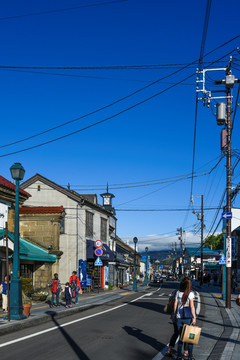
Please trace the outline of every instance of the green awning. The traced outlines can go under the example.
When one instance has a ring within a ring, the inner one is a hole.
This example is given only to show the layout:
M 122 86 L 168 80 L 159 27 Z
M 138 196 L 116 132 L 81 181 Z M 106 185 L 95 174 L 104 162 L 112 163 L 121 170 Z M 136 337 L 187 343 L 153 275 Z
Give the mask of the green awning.
M 38 246 L 33 244 L 28 241 L 21 238 L 20 237 L 19 250 L 20 260 L 26 260 L 44 262 L 56 262 L 56 255 L 50 254 L 49 254 L 47 250 L 45 250 Z M 8 237 L 13 243 L 14 241 L 14 236 L 9 230 L 8 232 Z M 0 229 L 0 238 L 6 237 L 5 236 L 6 232 L 2 230 L 4 229 Z

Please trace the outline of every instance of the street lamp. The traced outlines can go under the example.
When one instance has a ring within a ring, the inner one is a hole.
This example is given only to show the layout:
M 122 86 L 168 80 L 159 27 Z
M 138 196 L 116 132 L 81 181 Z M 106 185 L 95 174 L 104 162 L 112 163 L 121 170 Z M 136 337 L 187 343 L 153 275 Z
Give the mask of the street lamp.
M 136 291 L 135 292 L 137 291 L 137 286 L 136 271 L 136 245 L 138 241 L 138 239 L 139 238 L 135 237 L 134 236 L 133 241 L 135 245 L 134 254 L 134 268 L 133 283 L 133 287 L 132 291 Z
M 145 248 L 146 256 L 145 271 L 145 286 L 147 286 L 147 277 L 148 263 L 148 256 L 147 255 L 148 251 L 148 247 Z
M 10 169 L 12 177 L 15 181 L 16 186 L 15 187 L 15 212 L 14 235 L 14 242 L 13 265 L 13 271 L 11 283 L 10 294 L 10 320 L 20 320 L 26 318 L 22 313 L 23 308 L 22 303 L 22 282 L 20 278 L 20 270 L 19 247 L 19 181 L 23 179 L 25 173 L 24 169 L 20 163 L 14 163 Z

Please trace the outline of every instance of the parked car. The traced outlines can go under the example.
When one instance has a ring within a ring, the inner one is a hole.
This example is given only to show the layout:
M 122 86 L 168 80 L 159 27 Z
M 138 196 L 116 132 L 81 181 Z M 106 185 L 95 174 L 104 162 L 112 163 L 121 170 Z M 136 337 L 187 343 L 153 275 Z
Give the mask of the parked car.
M 163 279 L 161 275 L 160 274 L 156 274 L 154 278 L 154 283 L 163 283 Z

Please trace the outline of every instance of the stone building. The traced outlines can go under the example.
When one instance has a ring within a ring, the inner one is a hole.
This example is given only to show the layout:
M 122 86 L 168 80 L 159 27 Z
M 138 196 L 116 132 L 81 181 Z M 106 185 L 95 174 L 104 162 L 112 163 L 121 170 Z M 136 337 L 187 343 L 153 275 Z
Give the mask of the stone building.
M 33 282 L 35 287 L 41 288 L 46 286 L 52 278 L 54 273 L 59 273 L 59 261 L 63 253 L 59 248 L 60 234 L 62 230 L 61 224 L 63 223 L 65 212 L 63 206 L 57 207 L 24 207 L 20 208 L 20 214 L 19 218 L 20 224 L 20 236 L 26 240 L 46 251 L 50 255 L 55 255 L 55 257 L 52 256 L 51 259 L 55 258 L 55 263 L 48 262 L 40 263 L 39 261 L 25 266 L 34 269 L 33 274 Z
M 115 239 L 116 219 L 111 211 L 109 211 L 97 203 L 97 194 L 80 194 L 75 191 L 65 188 L 44 177 L 40 174 L 36 174 L 22 184 L 22 188 L 32 195 L 25 203 L 28 207 L 63 207 L 65 211 L 65 215 L 62 219 L 58 250 L 62 252 L 61 258 L 59 260 L 59 276 L 62 282 L 66 282 L 74 269 L 80 277 L 82 287 L 85 288 L 87 283 L 87 274 L 91 277 L 93 285 L 98 283 L 103 288 L 108 286 L 108 279 L 109 273 L 112 273 L 110 259 L 113 258 L 113 251 L 115 251 Z M 95 269 L 94 260 L 94 244 L 96 240 L 102 240 L 104 245 L 103 252 L 103 265 L 100 272 Z M 45 241 L 48 243 L 44 245 L 47 249 L 51 244 L 46 234 Z M 24 234 L 27 236 L 27 230 Z

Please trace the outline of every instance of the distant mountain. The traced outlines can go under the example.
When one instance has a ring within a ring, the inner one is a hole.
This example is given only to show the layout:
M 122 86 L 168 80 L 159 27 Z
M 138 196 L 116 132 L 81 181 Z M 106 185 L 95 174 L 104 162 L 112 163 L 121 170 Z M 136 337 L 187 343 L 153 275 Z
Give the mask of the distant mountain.
M 153 260 L 159 260 L 161 261 L 165 259 L 170 255 L 171 251 L 169 250 L 161 250 L 157 251 L 148 251 L 148 256 L 150 256 L 150 259 Z M 143 255 L 146 255 L 146 253 L 144 252 L 139 252 Z M 177 253 L 178 257 L 180 253 L 180 250 L 178 250 Z

